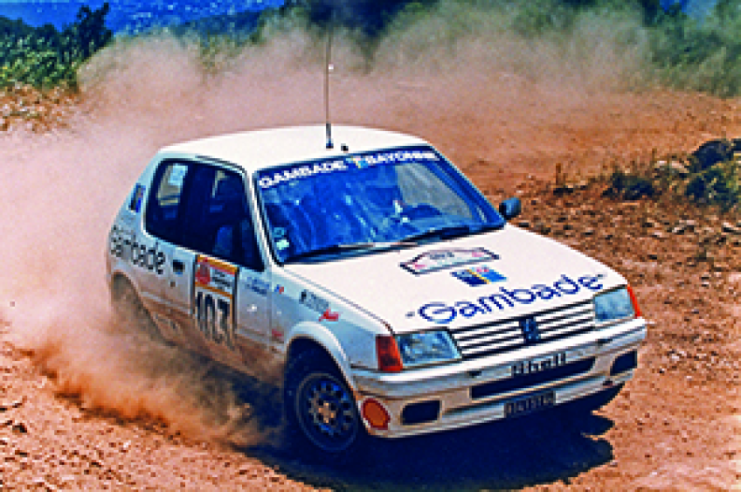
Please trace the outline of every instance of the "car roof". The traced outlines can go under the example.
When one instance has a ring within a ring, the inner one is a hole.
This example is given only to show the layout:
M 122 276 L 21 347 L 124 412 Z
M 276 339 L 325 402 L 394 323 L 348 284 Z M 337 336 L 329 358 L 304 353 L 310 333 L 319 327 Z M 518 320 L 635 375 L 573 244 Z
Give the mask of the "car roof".
M 164 147 L 157 155 L 162 159 L 175 156 L 185 156 L 215 159 L 237 165 L 250 172 L 260 169 L 292 163 L 322 159 L 382 149 L 424 145 L 430 145 L 425 141 L 417 137 L 392 131 L 353 126 L 332 126 L 333 149 L 326 149 L 326 126 L 320 125 L 274 128 L 228 134 L 190 141 Z M 342 150 L 346 146 L 348 150 Z

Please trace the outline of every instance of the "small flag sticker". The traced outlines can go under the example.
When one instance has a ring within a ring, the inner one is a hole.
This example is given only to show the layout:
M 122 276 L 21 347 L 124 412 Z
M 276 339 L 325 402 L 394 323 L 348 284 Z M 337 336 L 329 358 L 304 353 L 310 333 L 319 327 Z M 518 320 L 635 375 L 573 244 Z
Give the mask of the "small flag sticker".
M 466 283 L 471 286 L 478 286 L 506 280 L 506 277 L 493 270 L 487 266 L 479 266 L 463 270 L 452 272 L 453 276 Z

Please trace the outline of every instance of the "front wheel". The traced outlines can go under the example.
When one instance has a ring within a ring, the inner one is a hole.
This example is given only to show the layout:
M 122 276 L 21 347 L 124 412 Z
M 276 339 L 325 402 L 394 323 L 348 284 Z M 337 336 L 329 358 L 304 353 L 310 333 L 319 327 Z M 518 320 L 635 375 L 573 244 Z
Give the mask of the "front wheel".
M 289 363 L 284 392 L 284 402 L 290 431 L 294 442 L 309 448 L 313 455 L 334 461 L 344 462 L 355 457 L 366 439 L 366 433 L 352 392 L 334 365 L 323 352 L 317 349 L 310 349 L 300 354 Z

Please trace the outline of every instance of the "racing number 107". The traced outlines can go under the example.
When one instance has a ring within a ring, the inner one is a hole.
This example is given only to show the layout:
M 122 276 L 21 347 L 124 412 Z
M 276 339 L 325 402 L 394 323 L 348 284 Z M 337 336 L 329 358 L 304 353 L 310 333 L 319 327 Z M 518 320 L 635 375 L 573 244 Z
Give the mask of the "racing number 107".
M 232 333 L 231 318 L 231 304 L 227 299 L 215 297 L 209 293 L 197 290 L 195 299 L 194 314 L 198 328 L 206 339 L 218 344 L 224 344 L 230 348 L 234 348 Z

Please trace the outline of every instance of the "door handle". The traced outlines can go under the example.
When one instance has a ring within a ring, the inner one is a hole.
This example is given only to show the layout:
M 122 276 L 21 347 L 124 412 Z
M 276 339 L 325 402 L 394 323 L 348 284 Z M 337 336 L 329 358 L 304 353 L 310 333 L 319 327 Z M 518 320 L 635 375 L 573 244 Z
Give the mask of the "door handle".
M 183 262 L 179 260 L 173 260 L 172 263 L 174 273 L 178 274 L 182 274 L 184 272 L 185 266 L 184 262 Z

